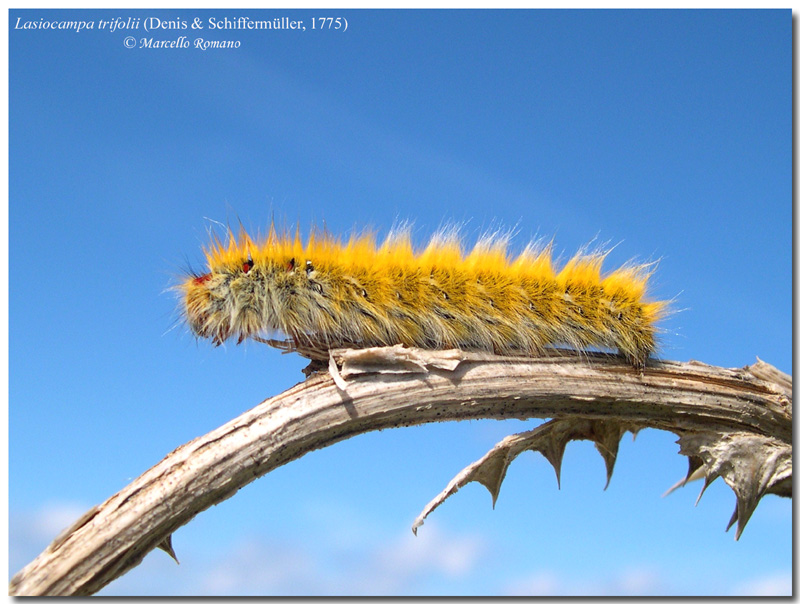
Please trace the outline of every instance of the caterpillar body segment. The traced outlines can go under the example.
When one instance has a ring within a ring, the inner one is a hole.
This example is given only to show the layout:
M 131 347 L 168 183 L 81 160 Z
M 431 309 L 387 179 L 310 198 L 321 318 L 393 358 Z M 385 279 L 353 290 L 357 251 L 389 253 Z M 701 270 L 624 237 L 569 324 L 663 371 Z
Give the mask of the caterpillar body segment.
M 602 276 L 603 254 L 578 254 L 557 271 L 553 265 L 550 248 L 529 247 L 515 259 L 507 255 L 507 237 L 485 237 L 466 255 L 455 233 L 435 236 L 424 250 L 415 253 L 408 231 L 393 232 L 380 246 L 372 235 L 353 236 L 345 244 L 327 233 L 314 233 L 305 244 L 298 234 L 278 233 L 272 227 L 264 241 L 254 241 L 246 232 L 230 233 L 226 244 L 215 238 L 205 251 L 209 272 L 191 275 L 179 287 L 183 295 L 182 312 L 193 333 L 219 344 L 229 339 L 260 339 L 276 332 L 284 333 L 297 347 L 321 350 L 344 347 L 358 348 L 402 344 L 411 347 L 486 351 L 502 355 L 540 356 L 548 346 L 565 346 L 576 350 L 599 349 L 616 350 L 638 368 L 643 366 L 656 348 L 656 323 L 666 310 L 666 302 L 646 300 L 646 285 L 650 273 L 648 266 L 627 266 Z

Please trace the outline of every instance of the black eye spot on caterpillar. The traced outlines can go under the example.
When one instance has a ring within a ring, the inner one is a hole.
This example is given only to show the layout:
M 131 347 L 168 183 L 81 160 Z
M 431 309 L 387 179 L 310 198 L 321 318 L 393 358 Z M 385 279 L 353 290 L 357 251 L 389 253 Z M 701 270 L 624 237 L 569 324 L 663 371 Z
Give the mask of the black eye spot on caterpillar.
M 223 242 L 215 239 L 206 250 L 208 273 L 190 276 L 179 287 L 183 295 L 182 310 L 188 326 L 196 335 L 220 343 L 232 337 L 239 341 L 278 332 L 314 350 L 350 347 L 402 345 L 436 349 L 457 347 L 466 350 L 483 350 L 497 354 L 538 356 L 549 346 L 619 351 L 635 366 L 643 366 L 656 348 L 657 321 L 667 312 L 667 302 L 649 300 L 645 294 L 651 267 L 630 265 L 602 275 L 603 254 L 579 254 L 558 269 L 553 265 L 550 248 L 529 247 L 516 257 L 507 255 L 507 238 L 488 236 L 479 240 L 471 252 L 465 254 L 458 238 L 451 233 L 436 234 L 424 250 L 414 251 L 409 232 L 395 232 L 379 247 L 372 236 L 352 237 L 346 244 L 329 234 L 316 232 L 304 244 L 297 234 L 279 233 L 272 227 L 266 239 L 257 243 L 244 232 Z M 237 278 L 258 268 L 258 277 L 241 284 Z M 315 258 L 305 261 L 305 272 L 295 270 L 297 257 Z M 624 311 L 608 304 L 620 300 Z M 355 303 L 357 298 L 369 301 L 368 311 L 363 302 Z M 242 272 L 230 270 L 238 265 Z

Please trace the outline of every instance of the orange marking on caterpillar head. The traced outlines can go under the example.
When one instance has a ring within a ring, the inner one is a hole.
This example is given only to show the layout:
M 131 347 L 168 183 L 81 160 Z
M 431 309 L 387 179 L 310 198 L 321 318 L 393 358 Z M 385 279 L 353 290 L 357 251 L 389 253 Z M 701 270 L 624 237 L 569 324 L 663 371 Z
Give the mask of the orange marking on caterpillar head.
M 205 283 L 211 279 L 211 275 L 212 274 L 208 273 L 197 277 L 192 280 L 192 284 L 195 285 L 201 285 Z

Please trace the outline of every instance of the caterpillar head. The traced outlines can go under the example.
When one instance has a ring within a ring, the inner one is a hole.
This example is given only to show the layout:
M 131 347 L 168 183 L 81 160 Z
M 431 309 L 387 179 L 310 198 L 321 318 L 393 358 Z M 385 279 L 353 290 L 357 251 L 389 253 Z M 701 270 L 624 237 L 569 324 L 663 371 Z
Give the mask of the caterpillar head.
M 190 275 L 179 288 L 183 295 L 183 315 L 190 329 L 196 336 L 211 339 L 217 346 L 234 336 L 239 344 L 247 338 L 278 332 L 295 337 L 302 322 L 299 315 L 306 316 L 304 300 L 308 297 L 296 295 L 301 291 L 316 291 L 309 275 L 314 273 L 309 261 L 303 269 L 294 259 L 281 256 L 257 254 L 255 258 L 248 252 L 221 262 L 209 262 L 209 273 Z
M 249 255 L 237 262 L 228 262 L 223 265 L 211 267 L 210 272 L 199 275 L 191 275 L 180 287 L 184 295 L 183 304 L 183 311 L 187 324 L 196 336 L 210 339 L 219 345 L 232 336 L 238 336 L 238 343 L 256 333 L 264 326 L 262 320 L 266 315 L 262 298 L 254 294 L 263 271 L 256 269 L 252 259 Z

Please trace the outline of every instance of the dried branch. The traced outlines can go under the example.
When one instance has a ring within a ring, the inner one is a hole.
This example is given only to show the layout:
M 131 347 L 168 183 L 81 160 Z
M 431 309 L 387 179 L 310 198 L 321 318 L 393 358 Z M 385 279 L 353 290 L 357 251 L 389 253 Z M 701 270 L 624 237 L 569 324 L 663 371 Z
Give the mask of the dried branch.
M 181 446 L 118 493 L 87 512 L 10 581 L 11 595 L 90 595 L 135 566 L 156 546 L 171 552 L 171 534 L 203 510 L 226 499 L 258 477 L 313 450 L 370 430 L 432 422 L 482 418 L 555 418 L 550 422 L 528 433 L 508 437 L 480 461 L 466 469 L 428 507 L 413 528 L 437 505 L 470 479 L 480 481 L 496 496 L 509 462 L 524 449 L 540 450 L 558 471 L 564 447 L 570 439 L 594 439 L 605 459 L 610 479 L 620 435 L 625 431 L 650 427 L 672 431 L 680 436 L 681 452 L 689 457 L 691 475 L 704 468 L 707 483 L 721 475 L 737 494 L 736 518 L 741 530 L 761 497 L 768 492 L 791 496 L 792 379 L 762 362 L 740 369 L 725 369 L 697 363 L 658 362 L 639 372 L 609 354 L 565 354 L 539 359 L 501 357 L 452 351 L 435 352 L 395 347 L 380 349 L 332 351 L 329 372 L 318 373 L 207 434 Z

